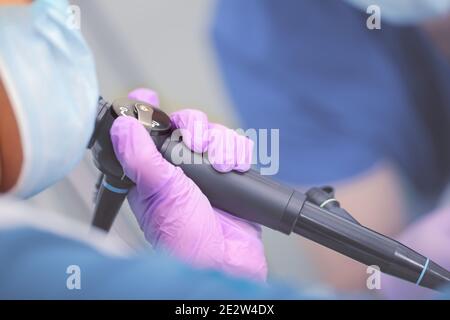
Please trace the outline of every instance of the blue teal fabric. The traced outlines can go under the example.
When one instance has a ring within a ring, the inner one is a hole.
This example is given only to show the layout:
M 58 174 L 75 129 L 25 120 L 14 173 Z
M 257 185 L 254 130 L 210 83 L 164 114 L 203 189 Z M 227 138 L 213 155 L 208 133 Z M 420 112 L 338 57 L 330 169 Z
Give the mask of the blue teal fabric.
M 262 285 L 239 279 L 231 278 L 214 271 L 195 270 L 175 260 L 164 255 L 145 252 L 130 258 L 107 257 L 85 244 L 35 229 L 22 227 L 0 231 L 0 299 L 310 299 L 327 297 L 314 295 L 279 284 Z M 67 268 L 73 265 L 78 266 L 80 271 L 80 289 L 69 290 L 66 285 L 68 277 Z M 445 293 L 436 296 L 436 298 L 450 299 L 450 286 Z M 350 298 L 348 295 L 340 298 Z M 362 300 L 368 298 L 361 296 Z
M 264 286 L 238 279 L 227 277 L 217 272 L 195 270 L 165 255 L 145 252 L 130 258 L 107 257 L 85 244 L 48 233 L 28 228 L 18 228 L 0 231 L 0 299 L 282 299 L 290 299 L 300 297 L 294 290 L 281 285 Z M 81 289 L 68 290 L 66 283 L 69 275 L 65 272 L 70 265 L 79 266 Z

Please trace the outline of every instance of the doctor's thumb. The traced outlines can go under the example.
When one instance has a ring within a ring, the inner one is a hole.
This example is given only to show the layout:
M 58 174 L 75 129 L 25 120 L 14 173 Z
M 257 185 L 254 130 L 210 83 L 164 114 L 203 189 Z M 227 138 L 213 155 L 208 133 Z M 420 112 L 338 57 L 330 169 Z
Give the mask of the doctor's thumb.
M 147 88 L 138 88 L 128 93 L 128 98 L 131 99 L 141 101 L 149 104 L 155 107 L 159 108 L 160 104 L 159 96 L 158 96 L 157 92 Z
M 164 159 L 161 154 L 157 149 L 153 141 L 143 125 L 138 122 L 138 120 L 131 117 L 121 116 L 114 121 L 110 131 L 112 144 L 117 158 L 122 166 L 125 173 L 136 185 L 139 193 L 145 196 L 150 196 L 159 191 L 175 174 L 176 168 Z

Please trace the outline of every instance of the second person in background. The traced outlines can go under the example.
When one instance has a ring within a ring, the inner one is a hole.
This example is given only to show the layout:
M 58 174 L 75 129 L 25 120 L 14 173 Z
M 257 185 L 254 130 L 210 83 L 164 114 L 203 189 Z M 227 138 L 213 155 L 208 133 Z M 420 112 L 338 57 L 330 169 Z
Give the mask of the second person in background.
M 383 5 L 381 9 L 382 30 L 369 30 L 365 24 L 369 14 L 350 4 L 359 1 L 311 0 L 247 0 L 221 0 L 218 5 L 214 27 L 214 41 L 224 78 L 232 99 L 246 126 L 258 128 L 280 128 L 280 170 L 277 178 L 298 186 L 331 184 L 337 188 L 337 200 L 363 224 L 386 235 L 396 236 L 415 215 L 426 213 L 435 207 L 447 184 L 450 172 L 450 66 L 421 27 L 413 25 L 399 25 L 383 20 Z M 342 289 L 364 288 L 367 276 L 365 267 L 315 244 L 305 243 L 311 250 L 311 255 L 326 282 Z M 404 12 L 419 8 L 412 3 Z

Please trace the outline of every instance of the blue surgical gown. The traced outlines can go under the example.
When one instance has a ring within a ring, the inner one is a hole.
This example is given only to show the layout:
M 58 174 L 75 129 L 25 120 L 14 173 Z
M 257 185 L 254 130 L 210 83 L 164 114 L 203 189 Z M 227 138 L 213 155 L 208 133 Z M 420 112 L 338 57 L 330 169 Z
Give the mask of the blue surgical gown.
M 280 284 L 262 285 L 243 280 L 229 277 L 214 271 L 196 270 L 164 255 L 145 252 L 135 256 L 126 258 L 111 257 L 103 255 L 87 244 L 57 235 L 29 227 L 18 227 L 0 230 L 0 299 L 299 299 L 326 298 L 322 296 L 312 295 L 306 291 L 296 290 Z M 80 289 L 69 290 L 67 286 L 68 273 L 66 268 L 73 265 L 78 265 L 80 273 Z M 435 298 L 450 299 L 450 289 Z
M 226 88 L 246 128 L 280 128 L 280 161 L 278 178 L 296 185 L 316 185 L 350 178 L 367 170 L 380 161 L 388 161 L 396 166 L 413 191 L 432 202 L 440 195 L 448 181 L 450 170 L 450 72 L 449 65 L 419 28 L 392 26 L 382 20 L 381 30 L 369 30 L 366 26 L 367 14 L 352 7 L 344 1 L 326 0 L 222 0 L 218 3 L 213 26 L 213 41 Z
M 232 278 L 215 271 L 196 270 L 166 255 L 143 252 L 132 257 L 122 258 L 107 256 L 84 243 L 28 227 L 20 227 L 11 229 L 0 230 L 0 299 L 283 299 L 288 299 L 304 297 L 294 290 L 282 285 L 265 286 L 239 279 Z M 68 273 L 67 268 L 73 265 L 79 266 L 80 289 L 69 290 L 67 286 Z

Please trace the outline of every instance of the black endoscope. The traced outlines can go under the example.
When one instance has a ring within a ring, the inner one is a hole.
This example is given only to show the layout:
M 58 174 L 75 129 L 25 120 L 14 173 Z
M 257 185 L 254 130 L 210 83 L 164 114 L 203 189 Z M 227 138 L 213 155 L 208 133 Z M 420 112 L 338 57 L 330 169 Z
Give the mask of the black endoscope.
M 89 145 L 92 150 L 95 164 L 102 174 L 97 185 L 98 189 L 93 225 L 106 231 L 110 229 L 115 218 L 129 190 L 134 184 L 126 177 L 120 164 L 116 158 L 110 138 L 110 129 L 115 119 L 120 116 L 130 116 L 136 118 L 146 129 L 165 159 L 174 164 L 172 155 L 181 150 L 192 157 L 189 163 L 175 164 L 181 167 L 185 174 L 192 179 L 207 197 L 213 206 L 236 216 L 265 226 L 289 235 L 293 232 L 369 266 L 376 265 L 383 272 L 434 290 L 450 282 L 450 272 L 424 256 L 396 241 L 369 229 L 358 223 L 346 210 L 342 209 L 333 194 L 333 189 L 328 187 L 310 189 L 306 194 L 272 180 L 254 170 L 243 173 L 233 171 L 228 173 L 219 173 L 207 162 L 207 154 L 201 154 L 190 151 L 183 143 L 180 136 L 173 138 L 170 118 L 162 111 L 144 102 L 127 99 L 118 99 L 111 104 L 100 98 L 99 103 L 99 112 L 94 133 Z

